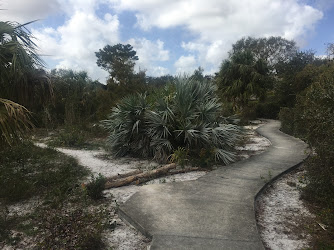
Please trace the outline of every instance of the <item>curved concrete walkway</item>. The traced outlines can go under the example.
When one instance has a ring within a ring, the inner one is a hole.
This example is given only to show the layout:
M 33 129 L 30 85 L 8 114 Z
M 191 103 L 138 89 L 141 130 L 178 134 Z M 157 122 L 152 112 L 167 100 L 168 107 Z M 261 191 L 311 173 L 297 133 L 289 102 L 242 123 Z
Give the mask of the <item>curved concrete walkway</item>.
M 211 172 L 195 181 L 143 186 L 141 190 L 132 196 L 119 210 L 121 216 L 147 236 L 153 237 L 151 249 L 264 249 L 256 226 L 254 206 L 254 199 L 265 184 L 263 178 L 273 178 L 303 161 L 306 157 L 306 144 L 299 140 L 279 131 L 280 125 L 279 121 L 271 121 L 259 128 L 258 132 L 269 139 L 273 145 L 266 152 L 243 161 L 235 163 Z

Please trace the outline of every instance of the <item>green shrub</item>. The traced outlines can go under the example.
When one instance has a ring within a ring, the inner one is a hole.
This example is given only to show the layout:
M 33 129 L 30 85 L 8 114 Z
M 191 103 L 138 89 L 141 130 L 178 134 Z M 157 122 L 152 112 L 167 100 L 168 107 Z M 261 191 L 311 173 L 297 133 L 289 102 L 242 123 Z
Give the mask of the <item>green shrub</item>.
M 292 135 L 294 135 L 295 131 L 295 111 L 293 108 L 283 107 L 280 110 L 279 115 L 279 119 L 281 122 L 281 130 L 285 133 Z
M 103 198 L 103 193 L 106 180 L 106 178 L 102 175 L 100 174 L 96 177 L 95 178 L 93 174 L 91 178 L 91 180 L 86 186 L 87 193 L 93 200 L 97 200 Z
M 83 147 L 85 144 L 87 137 L 86 132 L 76 127 L 66 127 L 66 128 L 60 131 L 57 135 L 49 144 L 52 146 L 71 147 Z
M 189 161 L 189 156 L 188 158 L 189 150 L 186 149 L 182 147 L 178 147 L 178 149 L 174 151 L 175 152 L 171 155 L 170 160 L 172 162 L 174 162 L 178 164 L 182 167 L 184 167 Z
M 278 114 L 280 111 L 280 107 L 278 103 L 272 102 L 266 102 L 262 103 L 258 103 L 256 106 L 256 116 L 259 118 L 276 119 L 278 118 Z
M 240 124 L 242 125 L 246 125 L 250 123 L 248 122 L 257 118 L 256 113 L 255 106 L 256 108 L 255 104 L 250 102 L 247 106 L 243 107 L 243 108 L 240 114 L 239 113 L 240 119 Z
M 204 148 L 212 148 L 216 161 L 227 163 L 234 161 L 233 147 L 239 136 L 240 131 L 238 127 L 231 124 L 227 124 L 221 114 L 222 110 L 215 93 L 216 89 L 214 85 L 207 81 L 198 82 L 191 78 L 177 78 L 173 84 L 169 85 L 149 103 L 146 95 L 133 95 L 125 98 L 113 109 L 111 114 L 108 119 L 102 122 L 103 126 L 109 131 L 110 135 L 108 141 L 116 155 L 122 156 L 129 153 L 140 156 L 149 157 L 153 156 L 157 160 L 165 163 L 176 148 L 181 147 L 189 151 L 191 157 L 198 157 L 200 151 Z
M 333 214 L 334 208 L 334 62 L 327 65 L 323 66 L 323 71 L 310 86 L 304 94 L 297 97 L 297 104 L 293 111 L 295 119 L 294 128 L 294 134 L 304 137 L 315 153 L 306 161 L 307 179 L 307 185 L 303 191 L 303 195 L 311 204 L 315 204 L 316 209 L 319 213 L 321 222 L 327 226 L 326 235 L 316 242 L 314 248 L 325 249 L 332 249 L 334 246 L 334 216 L 327 216 Z
M 303 127 L 306 131 L 306 138 L 311 147 L 315 149 L 316 155 L 309 160 L 307 165 L 308 173 L 308 178 L 310 182 L 307 188 L 309 193 L 313 193 L 312 197 L 322 203 L 329 204 L 334 210 L 334 125 L 334 65 L 332 65 L 332 69 L 320 76 L 318 81 L 313 83 L 308 90 L 305 96 L 299 100 L 297 106 L 303 108 L 303 112 L 301 118 L 303 122 Z
M 296 105 L 291 108 L 282 108 L 279 115 L 282 122 L 282 131 L 294 135 L 303 139 L 308 143 L 313 150 L 314 154 L 306 160 L 305 167 L 307 171 L 306 176 L 306 181 L 307 185 L 303 191 L 303 196 L 320 215 L 319 220 L 328 227 L 325 233 L 321 234 L 314 244 L 313 248 L 320 249 L 332 249 L 334 246 L 334 216 L 328 216 L 328 214 L 333 214 L 334 208 L 334 112 L 334 63 L 331 62 L 326 65 L 322 65 L 316 70 L 317 74 L 310 74 L 312 84 L 304 91 L 298 94 L 296 100 Z

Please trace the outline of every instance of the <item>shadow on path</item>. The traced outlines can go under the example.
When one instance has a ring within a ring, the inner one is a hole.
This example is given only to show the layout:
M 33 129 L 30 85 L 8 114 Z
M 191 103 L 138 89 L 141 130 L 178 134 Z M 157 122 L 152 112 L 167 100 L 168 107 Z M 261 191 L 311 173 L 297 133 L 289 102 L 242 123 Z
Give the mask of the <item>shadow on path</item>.
M 274 178 L 302 162 L 306 157 L 306 144 L 300 140 L 285 134 L 279 131 L 280 121 L 271 121 L 256 130 L 262 135 L 268 138 L 273 145 L 265 152 L 242 161 L 217 169 L 194 181 L 144 186 L 140 191 L 135 194 L 124 204 L 119 209 L 120 215 L 144 234 L 152 239 L 151 249 L 264 249 L 257 229 L 254 208 L 254 199 L 265 184 L 263 178 L 267 179 Z

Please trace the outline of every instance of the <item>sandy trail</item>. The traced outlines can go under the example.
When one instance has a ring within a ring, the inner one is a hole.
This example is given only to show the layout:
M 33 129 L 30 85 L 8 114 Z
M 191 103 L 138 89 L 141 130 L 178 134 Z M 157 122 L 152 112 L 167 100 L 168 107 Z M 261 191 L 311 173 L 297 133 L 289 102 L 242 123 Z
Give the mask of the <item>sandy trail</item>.
M 273 188 L 259 198 L 257 206 L 261 206 L 261 212 L 259 215 L 259 224 L 265 229 L 260 233 L 266 245 L 271 249 L 298 249 L 307 246 L 308 239 L 307 235 L 297 238 L 296 239 L 282 222 L 287 220 L 291 221 L 294 214 L 298 211 L 303 214 L 310 215 L 299 199 L 299 191 L 296 187 L 292 187 L 287 184 L 290 181 L 296 181 L 297 176 L 289 176 L 279 179 L 273 186 Z M 155 168 L 159 165 L 153 161 L 130 158 L 113 158 L 107 155 L 108 153 L 103 150 L 80 150 L 64 148 L 56 148 L 57 150 L 78 160 L 79 164 L 88 168 L 96 175 L 101 174 L 108 177 L 133 171 L 137 169 L 148 170 Z M 112 231 L 105 231 L 104 237 L 109 246 L 115 249 L 143 249 L 148 246 L 150 240 L 130 226 L 125 223 L 115 214 L 112 222 L 117 224 L 116 228 Z M 256 133 L 255 129 L 263 124 L 258 122 L 244 127 L 245 131 L 245 145 L 235 147 L 239 153 L 240 158 L 244 159 L 263 152 L 271 145 L 270 141 Z M 119 204 L 123 203 L 141 188 L 142 186 L 130 185 L 103 191 L 106 199 L 110 201 L 110 206 L 115 208 Z M 186 173 L 157 178 L 146 183 L 143 185 L 195 180 L 207 173 L 203 171 L 197 171 Z M 46 148 L 46 144 L 40 143 L 35 144 Z

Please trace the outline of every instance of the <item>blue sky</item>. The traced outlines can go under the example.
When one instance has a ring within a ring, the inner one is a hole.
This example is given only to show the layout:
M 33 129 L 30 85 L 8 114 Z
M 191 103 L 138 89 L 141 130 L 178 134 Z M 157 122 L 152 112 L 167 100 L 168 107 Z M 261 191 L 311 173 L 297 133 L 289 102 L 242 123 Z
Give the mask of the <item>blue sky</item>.
M 191 73 L 200 66 L 205 69 L 205 73 L 210 74 L 216 72 L 233 44 L 239 39 L 246 36 L 260 37 L 277 36 L 295 40 L 302 50 L 313 49 L 319 55 L 325 55 L 325 43 L 334 42 L 334 35 L 332 28 L 334 21 L 334 0 L 201 0 L 50 0 L 0 0 L 1 15 L 0 19 L 6 21 L 17 21 L 22 23 L 38 19 L 39 21 L 29 26 L 36 39 L 41 53 L 49 68 L 68 68 L 87 71 L 92 78 L 105 82 L 108 73 L 97 67 L 94 53 L 108 44 L 112 45 L 118 43 L 130 43 L 137 52 L 139 59 L 136 66 L 136 70 L 146 70 L 147 75 L 157 76 L 167 74 Z

